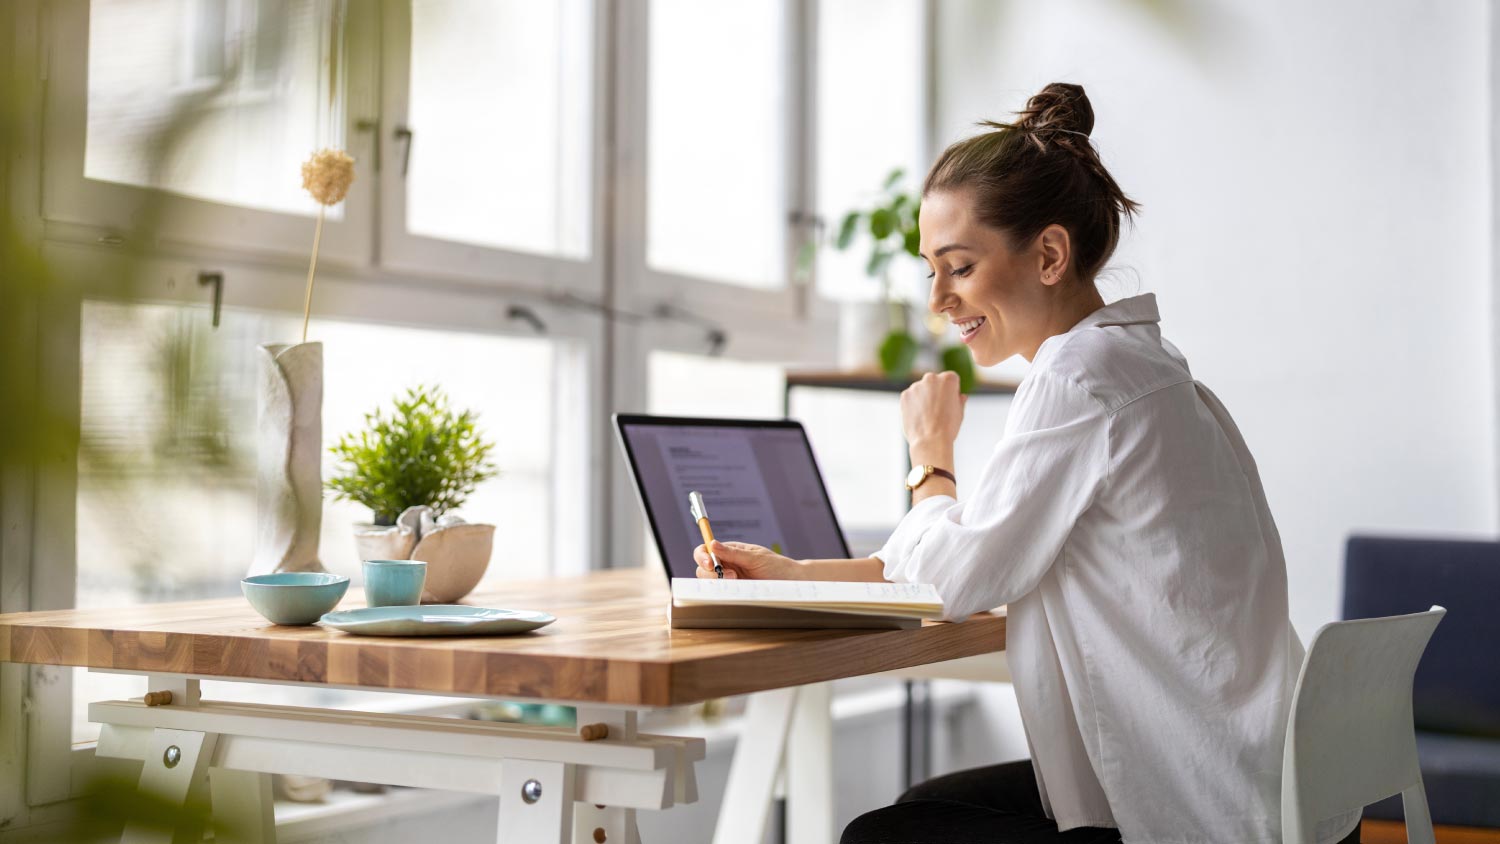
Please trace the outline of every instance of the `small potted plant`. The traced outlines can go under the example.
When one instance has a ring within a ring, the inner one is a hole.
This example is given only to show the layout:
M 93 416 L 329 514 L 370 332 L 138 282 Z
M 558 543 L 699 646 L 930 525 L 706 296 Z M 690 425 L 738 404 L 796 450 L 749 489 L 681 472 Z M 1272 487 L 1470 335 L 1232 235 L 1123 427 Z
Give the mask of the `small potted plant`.
M 416 559 L 428 562 L 423 601 L 452 603 L 472 591 L 486 570 L 493 544 L 494 525 L 466 523 L 454 513 L 480 483 L 498 474 L 488 458 L 494 446 L 480 436 L 473 411 L 453 412 L 442 389 L 420 385 L 395 398 L 389 414 L 378 408 L 366 414 L 365 429 L 345 434 L 330 450 L 339 461 L 339 473 L 325 484 L 336 498 L 362 504 L 372 511 L 373 523 L 355 525 L 355 540 L 361 559 Z
M 893 264 L 903 255 L 919 259 L 919 228 L 920 198 L 903 189 L 904 171 L 897 168 L 885 178 L 880 199 L 869 208 L 849 211 L 842 219 L 832 243 L 840 251 L 852 249 L 861 233 L 869 237 L 870 251 L 865 267 L 866 274 L 880 282 L 879 306 L 885 311 L 880 340 L 875 350 L 882 370 L 889 378 L 900 379 L 908 377 L 925 348 L 935 359 L 935 368 L 958 372 L 963 392 L 968 393 L 976 380 L 972 359 L 965 347 L 955 344 L 939 349 L 936 342 L 947 328 L 945 320 L 928 321 L 925 342 L 912 334 L 909 328 L 909 304 L 894 294 L 891 275 Z

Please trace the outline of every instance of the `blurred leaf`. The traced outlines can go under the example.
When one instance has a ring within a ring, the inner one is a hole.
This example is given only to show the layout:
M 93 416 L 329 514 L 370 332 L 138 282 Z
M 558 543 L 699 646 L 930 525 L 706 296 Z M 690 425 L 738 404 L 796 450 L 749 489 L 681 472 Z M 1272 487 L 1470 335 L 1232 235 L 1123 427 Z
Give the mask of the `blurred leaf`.
M 841 251 L 849 248 L 853 240 L 861 214 L 856 211 L 851 211 L 845 215 L 841 222 L 835 245 Z
M 879 356 L 882 369 L 887 376 L 893 379 L 905 378 L 912 370 L 920 347 L 918 341 L 909 333 L 903 330 L 889 332 L 879 347 Z
M 867 275 L 878 278 L 883 275 L 894 254 L 884 249 L 876 249 L 871 255 L 866 267 Z
M 878 208 L 871 212 L 869 220 L 869 230 L 871 234 L 877 241 L 882 240 L 889 236 L 895 228 L 896 222 L 895 216 L 889 208 Z
M 904 238 L 904 248 L 907 253 L 913 257 L 920 257 L 920 231 L 914 227 L 906 231 Z
M 971 353 L 967 347 L 960 345 L 945 347 L 941 353 L 941 361 L 943 370 L 957 373 L 960 379 L 960 387 L 961 393 L 966 394 L 970 393 L 976 384 L 977 378 Z
M 905 174 L 903 168 L 894 168 L 888 175 L 883 185 L 883 189 L 888 191 L 894 188 L 901 180 Z

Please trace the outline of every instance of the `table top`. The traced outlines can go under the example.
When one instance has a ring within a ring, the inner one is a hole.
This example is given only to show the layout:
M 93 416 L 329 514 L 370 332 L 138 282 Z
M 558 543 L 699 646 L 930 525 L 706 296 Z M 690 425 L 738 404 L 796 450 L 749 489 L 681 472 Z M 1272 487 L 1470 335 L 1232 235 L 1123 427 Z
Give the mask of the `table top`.
M 625 569 L 566 578 L 493 584 L 463 600 L 466 604 L 549 611 L 557 622 L 528 634 L 495 637 L 405 638 L 356 636 L 318 626 L 286 627 L 265 622 L 242 598 L 141 605 L 118 609 L 83 609 L 0 614 L 0 661 L 193 675 L 202 677 L 339 685 L 383 690 L 645 706 L 666 706 L 885 671 L 1004 650 L 1005 617 L 985 613 L 958 624 L 927 622 L 920 628 L 900 630 L 775 630 L 671 629 L 668 623 L 669 590 L 659 570 Z M 361 590 L 351 588 L 339 608 L 364 606 Z

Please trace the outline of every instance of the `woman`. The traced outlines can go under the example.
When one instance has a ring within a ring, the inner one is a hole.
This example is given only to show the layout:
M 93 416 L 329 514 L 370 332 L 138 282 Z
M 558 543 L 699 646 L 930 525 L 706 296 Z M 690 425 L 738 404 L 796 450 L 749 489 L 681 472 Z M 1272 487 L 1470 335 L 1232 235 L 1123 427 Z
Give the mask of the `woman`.
M 953 447 L 965 406 L 954 374 L 926 375 L 901 394 L 901 411 L 913 467 L 912 507 L 882 550 L 867 559 L 795 561 L 750 544 L 715 543 L 728 577 L 921 582 L 935 584 L 951 620 L 1008 604 L 1008 657 L 1032 759 L 942 777 L 916 787 L 893 806 L 866 814 L 846 828 L 843 842 L 1279 842 L 1279 796 L 1284 724 L 1304 651 L 1288 619 L 1285 561 L 1254 462 L 1224 405 L 1191 375 L 1182 354 L 1160 336 L 1155 298 L 1148 294 L 1105 305 L 1093 282 L 1117 244 L 1122 219 L 1138 209 L 1104 168 L 1089 140 L 1094 114 L 1080 86 L 1054 83 L 1032 98 L 1014 121 L 948 147 L 923 185 L 920 252 L 932 270 L 931 309 L 956 324 L 979 365 L 992 365 L 1018 353 L 1032 362 L 1018 390 L 1001 440 L 963 503 L 955 499 Z M 1323 841 L 1357 840 L 1357 815 L 1329 822 Z M 713 576 L 711 561 L 699 546 L 700 576 Z

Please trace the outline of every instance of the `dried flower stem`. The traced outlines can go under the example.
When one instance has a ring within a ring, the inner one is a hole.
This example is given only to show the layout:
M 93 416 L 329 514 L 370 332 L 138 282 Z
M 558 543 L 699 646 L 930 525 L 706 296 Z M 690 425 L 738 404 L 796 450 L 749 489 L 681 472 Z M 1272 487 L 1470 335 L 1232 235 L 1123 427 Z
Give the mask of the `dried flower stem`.
M 318 256 L 326 206 L 320 204 L 308 276 L 306 286 L 304 306 L 304 319 L 302 331 L 302 342 L 306 344 L 315 269 Z

